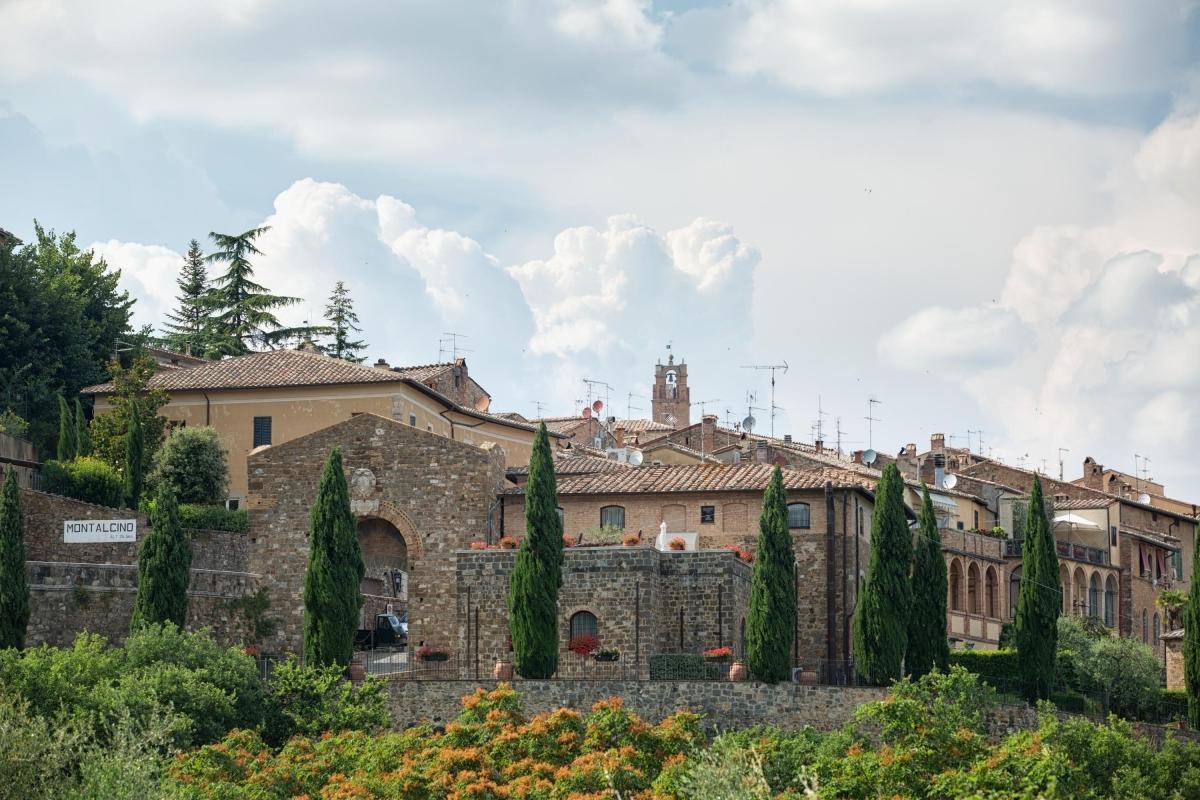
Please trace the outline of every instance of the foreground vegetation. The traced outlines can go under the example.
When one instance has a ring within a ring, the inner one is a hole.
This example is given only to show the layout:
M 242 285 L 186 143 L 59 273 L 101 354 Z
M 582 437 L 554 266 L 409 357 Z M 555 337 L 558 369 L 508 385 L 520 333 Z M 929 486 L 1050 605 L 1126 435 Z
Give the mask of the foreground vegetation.
M 524 715 L 519 695 L 508 685 L 466 696 L 458 719 L 441 729 L 426 725 L 391 733 L 383 687 L 372 681 L 353 689 L 336 669 L 306 669 L 287 663 L 263 680 L 251 658 L 236 648 L 223 648 L 206 636 L 155 626 L 134 634 L 124 647 L 111 647 L 98 637 L 83 634 L 72 647 L 0 651 L 0 798 L 171 798 L 187 800 L 270 800 L 295 797 L 472 800 L 556 800 L 618 797 L 753 800 L 772 798 L 1200 798 L 1200 746 L 1170 740 L 1157 752 L 1124 722 L 1061 721 L 1045 710 L 1038 728 L 989 742 L 985 720 L 996 695 L 962 668 L 897 683 L 886 700 L 860 706 L 850 723 L 831 733 L 754 728 L 707 737 L 701 718 L 684 710 L 654 725 L 640 719 L 615 698 L 598 704 L 587 715 L 564 709 L 531 717 Z

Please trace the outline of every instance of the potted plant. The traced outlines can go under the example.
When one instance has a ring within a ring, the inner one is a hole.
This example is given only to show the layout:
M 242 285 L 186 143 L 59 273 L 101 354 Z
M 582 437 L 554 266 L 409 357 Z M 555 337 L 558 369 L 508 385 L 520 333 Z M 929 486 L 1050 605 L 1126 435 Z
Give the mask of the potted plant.
M 518 548 L 519 542 L 515 537 L 509 536 L 504 536 L 499 539 L 498 544 L 500 549 L 514 550 Z
M 726 662 L 733 658 L 733 651 L 731 647 L 727 646 L 722 646 L 705 650 L 703 654 L 706 661 L 715 662 Z
M 449 653 L 446 649 L 439 647 L 428 645 L 422 645 L 417 651 L 417 656 L 418 660 L 426 662 L 444 662 L 448 660 Z
M 732 682 L 745 682 L 748 678 L 748 670 L 745 663 L 740 660 L 732 662 L 729 672 L 729 680 Z
M 486 542 L 477 540 L 470 543 L 470 549 L 480 551 L 489 549 Z
M 496 660 L 493 671 L 493 678 L 498 681 L 511 681 L 513 677 L 513 665 L 511 661 L 504 656 L 500 656 Z
M 577 655 L 584 657 L 591 656 L 599 650 L 599 642 L 598 637 L 592 634 L 580 634 L 570 639 L 568 643 L 568 649 Z
M 638 545 L 640 541 L 640 536 L 637 534 L 630 533 L 623 536 L 621 542 L 623 546 L 630 547 Z
M 681 537 L 674 537 L 668 541 L 668 548 L 673 551 L 682 551 L 686 549 L 686 541 Z
M 593 656 L 594 660 L 598 662 L 616 662 L 619 660 L 620 652 L 615 649 L 600 649 L 595 652 Z
M 352 657 L 348 669 L 350 681 L 355 684 L 360 683 L 364 680 L 366 672 L 363 662 L 363 656 L 361 652 L 356 652 Z

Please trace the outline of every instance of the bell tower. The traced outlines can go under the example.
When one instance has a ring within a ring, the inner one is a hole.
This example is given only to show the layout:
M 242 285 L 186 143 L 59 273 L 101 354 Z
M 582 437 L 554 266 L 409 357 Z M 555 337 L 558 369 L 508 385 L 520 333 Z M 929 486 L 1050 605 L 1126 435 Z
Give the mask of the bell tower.
M 665 365 L 660 361 L 655 368 L 655 380 L 652 399 L 652 417 L 654 421 L 669 425 L 677 429 L 690 426 L 690 398 L 687 380 L 687 367 L 684 361 L 675 363 L 673 354 L 669 354 Z

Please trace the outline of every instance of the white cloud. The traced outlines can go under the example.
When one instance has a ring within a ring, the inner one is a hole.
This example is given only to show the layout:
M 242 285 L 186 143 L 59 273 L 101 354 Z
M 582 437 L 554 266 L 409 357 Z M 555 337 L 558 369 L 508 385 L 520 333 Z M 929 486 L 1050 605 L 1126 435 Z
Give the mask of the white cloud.
M 1200 444 L 1192 399 L 1200 396 L 1200 236 L 1193 221 L 1200 218 L 1200 194 L 1190 190 L 1191 181 L 1200 182 L 1200 164 L 1194 143 L 1181 140 L 1197 128 L 1198 116 L 1180 112 L 1147 136 L 1141 148 L 1110 180 L 1115 215 L 1104 225 L 1041 227 L 1018 243 L 1009 276 L 998 306 L 981 305 L 950 311 L 934 308 L 916 312 L 880 341 L 880 354 L 898 366 L 916 370 L 938 367 L 938 354 L 918 350 L 900 351 L 892 342 L 913 342 L 936 323 L 956 326 L 951 336 L 961 344 L 962 385 L 1004 428 L 1003 436 L 991 437 L 1002 452 L 1051 454 L 1060 446 L 1128 467 L 1132 452 L 1150 456 L 1161 476 L 1184 481 L 1175 491 L 1186 496 L 1195 491 L 1200 472 L 1190 455 Z M 1019 317 L 1033 337 L 1023 345 L 1015 344 L 1012 331 L 984 329 L 977 338 L 973 327 L 979 316 Z M 1008 354 L 1010 363 L 988 362 L 998 349 Z M 1158 223 L 1163 217 L 1177 223 L 1164 227 Z
M 650 0 L 560 0 L 562 7 L 554 19 L 557 29 L 572 38 L 595 45 L 608 45 L 612 43 L 636 49 L 649 50 L 656 47 L 662 35 L 662 27 L 650 18 Z
M 177 287 L 176 282 L 182 260 L 180 254 L 166 247 L 111 240 L 107 242 L 94 242 L 89 248 L 109 264 L 122 270 L 122 287 L 138 300 L 134 307 L 133 325 L 137 326 L 150 325 L 157 327 L 164 323 L 164 314 L 171 310 Z
M 983 307 L 952 310 L 935 307 L 922 310 L 910 317 L 878 342 L 879 355 L 888 363 L 903 368 L 935 371 L 940 374 L 960 376 L 1008 364 L 1029 344 L 1029 333 L 1016 314 L 1009 310 Z
M 833 95 L 913 89 L 964 89 L 976 84 L 1068 94 L 1101 95 L 1160 90 L 1174 83 L 1190 55 L 1188 20 L 1196 6 L 1188 0 L 1168 0 L 1131 4 L 1117 0 L 1083 3 L 1066 0 L 1020 0 L 1002 5 L 934 0 L 749 0 L 734 8 L 735 30 L 724 64 L 740 74 L 761 74 L 798 89 Z

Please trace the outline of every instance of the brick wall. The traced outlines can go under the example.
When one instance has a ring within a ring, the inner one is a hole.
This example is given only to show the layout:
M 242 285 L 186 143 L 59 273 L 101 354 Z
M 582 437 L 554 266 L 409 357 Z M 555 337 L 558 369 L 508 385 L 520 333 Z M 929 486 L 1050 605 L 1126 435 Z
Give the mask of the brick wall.
M 308 521 L 319 478 L 331 449 L 340 447 L 351 490 L 352 506 L 360 519 L 383 519 L 393 525 L 406 544 L 408 575 L 407 596 L 411 641 L 442 639 L 454 626 L 457 606 L 454 552 L 486 536 L 493 502 L 504 479 L 504 453 L 498 446 L 473 447 L 384 417 L 364 413 L 322 430 L 254 454 L 249 459 L 249 569 L 261 574 L 271 602 L 271 613 L 280 623 L 267 649 L 298 651 L 302 643 L 302 588 L 309 553 Z

